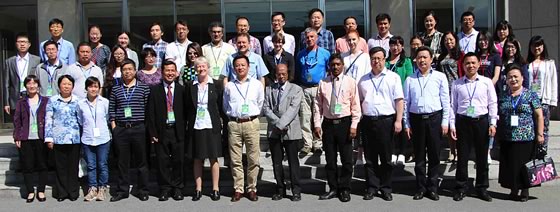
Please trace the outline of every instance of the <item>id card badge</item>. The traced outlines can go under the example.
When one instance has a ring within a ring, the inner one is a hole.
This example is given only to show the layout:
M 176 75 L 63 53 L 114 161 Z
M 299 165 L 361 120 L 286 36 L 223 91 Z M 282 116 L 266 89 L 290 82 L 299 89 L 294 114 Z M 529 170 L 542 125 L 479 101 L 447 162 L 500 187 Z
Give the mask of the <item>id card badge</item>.
M 531 86 L 531 90 L 535 92 L 538 92 L 540 89 L 540 85 L 538 84 L 532 84 Z
M 424 97 L 420 97 L 418 100 L 418 107 L 424 107 L 425 105 L 425 98 Z
M 24 86 L 24 82 L 20 82 L 20 91 L 22 91 L 26 90 Z
M 46 96 L 52 96 L 53 95 L 53 91 L 52 87 L 49 86 L 47 89 Z
M 196 118 L 199 119 L 203 119 L 205 116 L 205 109 L 202 107 L 198 107 L 197 109 Z
M 175 122 L 175 116 L 173 111 L 169 111 L 168 113 L 167 111 L 167 120 L 170 124 L 171 123 Z
M 221 71 L 220 68 L 221 67 L 215 66 L 212 68 L 212 75 L 215 76 L 219 76 Z
M 124 110 L 124 114 L 125 118 L 129 118 L 132 117 L 132 111 L 130 107 L 125 107 Z
M 476 116 L 475 115 L 475 111 L 474 106 L 468 106 L 467 109 L 467 116 L 472 117 Z
M 101 136 L 100 132 L 100 128 L 93 128 L 93 136 L 96 137 L 100 137 Z
M 306 79 L 307 77 L 307 82 L 312 82 L 313 79 L 311 74 L 309 73 L 308 72 Z
M 373 104 L 375 105 L 379 105 L 383 104 L 384 100 L 383 96 L 377 93 L 374 96 L 373 100 Z
M 248 115 L 249 113 L 249 105 L 247 104 L 243 104 L 241 110 L 241 115 Z
M 336 105 L 335 103 L 334 114 L 336 115 L 340 115 L 342 112 L 342 105 L 337 103 Z
M 511 125 L 512 127 L 516 127 L 519 126 L 519 117 L 516 115 L 512 115 L 511 118 Z
M 30 131 L 33 133 L 37 133 L 38 131 L 38 127 L 36 123 L 32 123 L 30 126 Z

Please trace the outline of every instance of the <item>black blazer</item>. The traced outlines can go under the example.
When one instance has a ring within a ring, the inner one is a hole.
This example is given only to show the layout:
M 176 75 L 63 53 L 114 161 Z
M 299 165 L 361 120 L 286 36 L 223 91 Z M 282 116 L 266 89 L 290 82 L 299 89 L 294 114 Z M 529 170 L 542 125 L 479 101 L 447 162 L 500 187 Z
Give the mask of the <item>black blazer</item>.
M 159 135 L 164 132 L 166 127 L 167 113 L 166 93 L 164 88 L 164 84 L 163 82 L 150 88 L 150 92 L 148 100 L 146 119 L 149 134 L 150 138 L 155 137 L 161 140 L 164 136 Z M 173 111 L 174 111 L 175 118 L 176 138 L 178 142 L 183 142 L 185 139 L 186 119 L 186 115 L 184 111 L 185 88 L 178 83 L 174 83 Z
M 266 85 L 272 85 L 276 79 L 275 72 L 276 65 L 275 60 L 275 55 L 274 51 L 270 51 L 262 56 L 263 57 L 263 61 L 265 64 L 269 72 L 269 74 L 265 77 L 266 81 Z M 280 63 L 285 64 L 288 66 L 288 80 L 293 83 L 295 68 L 295 63 L 294 56 L 284 50 L 281 54 L 281 58 Z
M 212 122 L 213 132 L 220 134 L 222 126 L 221 120 L 225 117 L 225 113 L 223 111 L 223 98 L 222 96 L 223 92 L 222 85 L 221 81 L 215 81 L 212 83 L 208 83 L 208 111 Z M 188 135 L 193 135 L 194 125 L 196 119 L 198 96 L 198 86 L 193 84 L 193 80 L 186 85 L 185 91 L 186 95 L 185 105 L 187 113 L 188 129 Z

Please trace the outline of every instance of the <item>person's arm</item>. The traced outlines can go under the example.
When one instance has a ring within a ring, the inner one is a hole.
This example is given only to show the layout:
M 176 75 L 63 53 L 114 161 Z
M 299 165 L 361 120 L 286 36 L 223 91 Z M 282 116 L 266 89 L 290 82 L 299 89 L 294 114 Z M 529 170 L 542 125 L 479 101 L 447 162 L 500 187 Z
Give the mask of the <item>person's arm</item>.
M 439 78 L 441 82 L 440 85 L 440 99 L 442 107 L 443 112 L 442 123 L 442 133 L 443 135 L 447 134 L 448 129 L 449 125 L 450 107 L 449 87 L 447 79 L 443 76 Z
M 52 145 L 55 141 L 54 140 L 54 125 L 53 127 L 54 121 L 54 105 L 53 101 L 57 101 L 55 100 L 51 101 L 50 101 L 47 103 L 45 120 L 45 138 L 44 142 L 46 143 L 50 143 L 48 145 L 52 150 Z
M 537 124 L 536 125 L 537 129 L 536 130 L 536 139 L 539 144 L 543 144 L 544 142 L 544 118 L 542 108 L 537 108 L 535 109 L 533 114 L 534 114 L 533 118 L 535 119 Z
M 287 54 L 288 72 L 288 79 L 290 82 L 294 82 L 295 66 L 294 56 L 291 54 Z
M 9 75 L 8 64 L 8 60 L 7 60 L 4 62 L 3 73 L 2 73 L 4 81 L 3 92 L 4 111 L 9 115 L 10 115 L 10 110 L 9 91 Z
M 395 102 L 396 112 L 396 116 L 394 126 L 394 131 L 395 133 L 399 133 L 401 132 L 403 127 L 402 124 L 403 117 L 404 113 L 404 95 L 401 81 L 399 76 L 395 76 L 395 78 L 393 81 L 394 87 L 393 92 L 394 92 L 392 96 Z
M 321 138 L 321 130 L 320 125 L 321 127 L 321 121 L 323 113 L 323 107 L 322 109 L 323 101 L 323 95 L 321 89 L 322 89 L 322 85 L 325 81 L 321 80 L 317 89 L 317 93 L 315 99 L 311 105 L 309 106 L 315 108 L 311 111 L 313 111 L 313 120 L 312 120 L 315 127 L 314 131 L 315 135 L 317 138 Z
M 558 86 L 557 71 L 556 66 L 554 60 L 552 60 L 549 62 L 551 71 L 548 71 L 551 73 L 550 78 L 550 86 L 552 90 L 551 95 L 551 97 L 550 106 L 555 107 L 557 106 L 558 96 Z
M 23 124 L 21 118 L 21 113 L 22 107 L 20 101 L 18 101 L 16 105 L 16 109 L 14 114 L 13 115 L 13 123 L 14 127 L 13 138 L 16 139 L 18 134 L 18 137 L 23 126 Z
M 68 46 L 69 55 L 68 58 L 68 65 L 76 63 L 76 56 L 75 52 L 76 52 L 74 48 L 73 44 L 68 41 L 67 40 Z
M 115 86 L 112 90 L 111 88 L 111 92 L 109 96 L 109 119 L 111 122 L 111 129 L 114 129 L 116 126 L 116 119 L 117 103 L 116 90 Z
M 155 94 L 154 92 L 150 92 L 150 94 L 148 98 L 148 103 L 146 107 L 146 112 L 147 110 L 146 117 L 146 122 L 149 134 L 150 142 L 154 143 L 158 141 L 158 134 L 156 128 L 156 124 L 157 110 L 156 112 L 157 105 L 157 101 L 156 103 L 157 98 L 155 98 Z M 159 86 L 155 86 L 151 89 L 155 89 Z

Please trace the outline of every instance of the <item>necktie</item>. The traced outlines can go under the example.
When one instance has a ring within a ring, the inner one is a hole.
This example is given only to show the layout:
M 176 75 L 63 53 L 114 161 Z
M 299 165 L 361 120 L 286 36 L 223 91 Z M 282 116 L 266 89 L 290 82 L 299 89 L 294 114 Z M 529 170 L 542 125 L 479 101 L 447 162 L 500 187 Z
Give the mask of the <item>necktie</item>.
M 168 88 L 167 93 L 167 110 L 168 112 L 172 112 L 173 110 L 173 101 L 172 88 L 170 84 L 166 87 Z
M 279 109 L 280 99 L 281 101 L 283 91 L 283 87 L 279 85 L 280 86 L 278 90 L 276 105 L 276 111 L 280 110 Z
M 334 114 L 336 102 L 337 100 L 335 95 L 336 89 L 336 82 L 338 78 L 339 77 L 333 77 L 332 83 L 333 83 L 331 94 L 330 103 L 330 107 L 332 114 Z

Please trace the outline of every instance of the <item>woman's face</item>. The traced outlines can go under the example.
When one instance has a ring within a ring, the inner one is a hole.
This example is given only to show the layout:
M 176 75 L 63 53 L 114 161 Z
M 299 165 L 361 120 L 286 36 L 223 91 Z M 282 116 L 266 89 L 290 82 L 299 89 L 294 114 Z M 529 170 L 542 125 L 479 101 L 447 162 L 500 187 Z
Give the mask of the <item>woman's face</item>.
M 124 33 L 118 36 L 118 42 L 121 47 L 126 48 L 128 47 L 129 43 L 129 38 L 127 34 L 125 33 Z
M 118 63 L 122 63 L 124 61 L 125 57 L 125 52 L 120 48 L 116 49 L 113 53 L 113 56 L 116 62 Z
M 154 55 L 150 53 L 148 54 L 147 54 L 144 60 L 144 63 L 150 66 L 153 66 L 155 63 L 156 59 L 155 55 Z
M 401 54 L 403 48 L 402 44 L 401 44 L 397 42 L 397 44 L 390 44 L 390 49 L 391 55 L 397 56 Z
M 420 39 L 413 39 L 410 44 L 411 49 L 416 49 L 422 46 L 423 45 Z
M 350 50 L 355 50 L 357 48 L 359 40 L 359 36 L 355 33 L 349 33 L 347 36 L 347 41 L 350 48 Z
M 498 31 L 498 36 L 502 41 L 506 39 L 509 35 L 509 31 L 507 27 L 506 28 L 500 29 Z
M 187 53 L 187 57 L 188 59 L 191 63 L 194 62 L 195 59 L 200 56 L 197 51 L 193 48 L 188 48 Z
M 30 80 L 25 86 L 28 93 L 31 94 L 36 94 L 38 91 L 38 83 L 36 81 L 32 80 Z
M 531 45 L 530 50 L 531 48 L 531 51 L 535 57 L 537 57 L 541 55 L 543 53 L 544 49 L 544 45 L 540 45 L 536 46 L 537 45 Z
M 524 80 L 520 70 L 519 69 L 515 69 L 509 71 L 506 76 L 506 83 L 511 90 L 516 90 L 520 88 L 521 88 L 523 81 Z
M 200 63 L 195 66 L 195 69 L 197 73 L 199 78 L 205 78 L 208 74 L 208 64 L 206 63 Z
M 87 94 L 88 96 L 92 97 L 96 97 L 98 95 L 99 91 L 99 84 L 97 83 L 93 83 L 93 84 L 89 86 L 86 88 Z
M 90 42 L 95 43 L 99 43 L 102 36 L 101 32 L 100 32 L 99 28 L 95 27 L 92 27 L 89 32 L 89 36 Z
M 67 78 L 63 78 L 60 84 L 59 85 L 59 89 L 61 94 L 64 95 L 70 95 L 72 92 L 73 87 L 73 83 Z
M 506 47 L 506 52 L 509 57 L 510 58 L 514 58 L 515 54 L 517 53 L 517 49 L 515 45 L 512 43 L 508 43 L 507 45 L 506 43 L 505 49 Z
M 425 17 L 424 22 L 425 29 L 428 31 L 430 31 L 434 29 L 435 29 L 437 23 L 435 19 L 432 15 L 429 15 Z
M 478 46 L 480 49 L 487 50 L 489 46 L 488 41 L 489 43 L 488 39 L 484 38 L 485 39 L 480 39 L 478 42 Z
M 456 41 L 453 35 L 451 34 L 446 34 L 444 38 L 444 42 L 445 46 L 446 47 L 448 51 L 452 49 L 456 46 Z
M 281 50 L 282 50 L 284 44 L 283 40 L 277 39 L 279 40 L 274 41 L 273 43 L 274 51 L 279 52 Z

